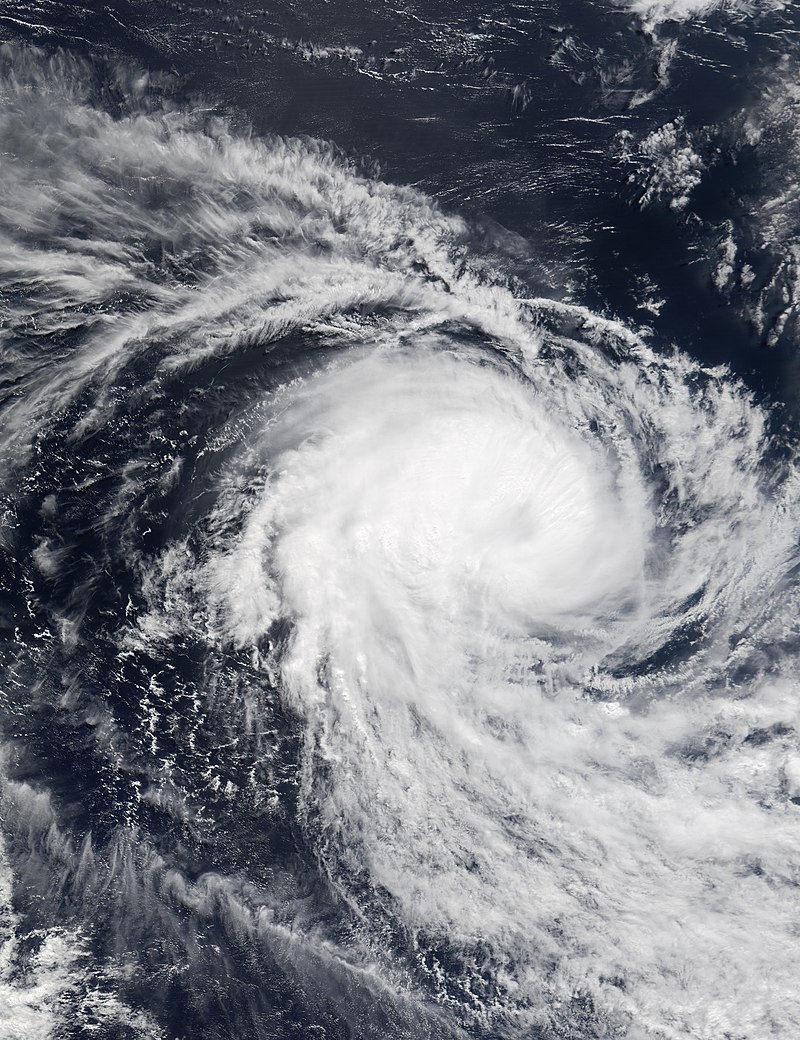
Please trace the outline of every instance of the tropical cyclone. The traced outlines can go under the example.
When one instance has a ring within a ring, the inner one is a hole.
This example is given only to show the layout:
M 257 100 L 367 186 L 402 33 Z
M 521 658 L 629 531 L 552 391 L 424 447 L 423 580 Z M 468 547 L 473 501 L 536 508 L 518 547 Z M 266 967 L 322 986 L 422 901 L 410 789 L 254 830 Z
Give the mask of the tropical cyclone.
M 180 951 L 190 989 L 192 957 L 218 964 L 225 999 L 238 997 L 237 941 L 268 950 L 303 981 L 313 958 L 318 986 L 343 1007 L 360 987 L 404 1008 L 386 1032 L 474 1036 L 791 1037 L 797 1029 L 797 644 L 789 622 L 797 613 L 797 479 L 793 445 L 777 436 L 770 415 L 725 368 L 711 370 L 578 307 L 525 297 L 477 251 L 468 226 L 416 192 L 372 180 L 320 141 L 237 136 L 217 114 L 160 100 L 164 88 L 125 68 L 98 73 L 67 57 L 8 51 L 2 88 L 5 186 L 0 263 L 13 289 L 4 332 L 9 374 L 3 414 L 8 461 L 4 511 L 26 522 L 4 536 L 26 578 L 18 592 L 30 615 L 10 676 L 36 679 L 2 703 L 9 731 L 27 697 L 47 699 L 81 653 L 104 678 L 88 695 L 79 682 L 58 693 L 62 732 L 89 726 L 80 789 L 104 794 L 76 810 L 55 779 L 35 820 L 7 812 L 10 866 L 47 893 L 70 882 L 61 913 L 114 951 L 137 904 Z M 292 887 L 270 858 L 276 849 L 233 827 L 227 815 L 248 789 L 260 811 L 282 798 L 273 748 L 278 716 L 292 728 L 297 749 L 286 807 L 319 888 Z M 153 962 L 130 951 L 113 984 L 132 1003 Z M 186 911 L 231 943 L 226 953 L 186 932 Z M 82 892 L 116 891 L 118 916 L 104 917 Z M 195 835 L 213 831 L 190 868 L 181 835 Z M 8 799 L 23 808 L 35 795 L 19 778 L 7 783 Z M 194 715 L 183 747 L 175 704 Z M 260 1035 L 256 1006 L 241 1035 Z M 241 766 L 245 782 L 226 775 L 227 758 Z

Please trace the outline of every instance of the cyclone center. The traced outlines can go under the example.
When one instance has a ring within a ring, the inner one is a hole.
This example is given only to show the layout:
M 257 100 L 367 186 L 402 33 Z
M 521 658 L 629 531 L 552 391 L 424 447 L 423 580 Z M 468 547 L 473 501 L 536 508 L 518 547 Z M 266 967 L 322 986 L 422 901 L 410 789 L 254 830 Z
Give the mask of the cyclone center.
M 359 617 L 366 626 L 394 621 L 403 626 L 445 618 L 496 627 L 558 624 L 609 608 L 609 600 L 623 596 L 641 567 L 641 543 L 616 487 L 612 461 L 602 446 L 562 422 L 532 385 L 496 370 L 442 354 L 400 360 L 368 358 L 316 380 L 300 410 L 318 423 L 312 436 L 301 421 L 293 433 L 294 447 L 281 457 L 270 510 L 280 532 L 275 551 L 283 593 L 293 614 Z

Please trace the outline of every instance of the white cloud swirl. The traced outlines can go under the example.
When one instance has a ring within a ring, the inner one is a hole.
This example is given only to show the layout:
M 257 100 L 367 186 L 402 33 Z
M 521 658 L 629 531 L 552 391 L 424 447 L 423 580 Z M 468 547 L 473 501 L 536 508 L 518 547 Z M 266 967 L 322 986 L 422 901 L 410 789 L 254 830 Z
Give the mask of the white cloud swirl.
M 782 629 L 780 584 L 794 552 L 795 519 L 762 483 L 763 417 L 724 373 L 704 374 L 680 356 L 659 358 L 643 348 L 612 360 L 600 348 L 564 344 L 547 357 L 497 363 L 442 337 L 343 361 L 289 389 L 249 453 L 242 530 L 218 543 L 201 577 L 223 639 L 254 646 L 306 726 L 304 801 L 308 824 L 333 882 L 378 920 L 395 914 L 416 938 L 434 989 L 501 1033 L 579 1020 L 579 993 L 617 1021 L 657 1036 L 712 1035 L 719 1026 L 758 1036 L 777 1015 L 783 1031 L 797 1019 L 791 992 L 792 938 L 790 919 L 794 810 L 782 799 L 781 753 L 746 743 L 752 728 L 794 725 L 795 709 L 783 684 L 731 682 L 736 668 Z M 293 633 L 276 647 L 270 641 L 287 618 Z M 460 964 L 455 977 L 445 974 L 443 949 Z
M 576 308 L 515 297 L 499 273 L 470 255 L 468 229 L 419 193 L 370 180 L 318 142 L 246 139 L 196 113 L 142 109 L 111 118 L 81 79 L 87 71 L 35 58 L 4 82 L 7 188 L 15 203 L 4 213 L 0 260 L 15 285 L 5 340 L 15 381 L 4 412 L 7 454 L 55 532 L 31 551 L 31 568 L 54 580 L 74 552 L 53 487 L 31 461 L 44 444 L 50 461 L 101 430 L 107 452 L 97 463 L 114 492 L 97 517 L 91 479 L 71 486 L 74 507 L 93 529 L 122 532 L 81 588 L 106 568 L 138 583 L 115 635 L 125 652 L 169 660 L 169 638 L 190 631 L 209 652 L 245 647 L 260 687 L 293 714 L 301 733 L 299 821 L 323 875 L 358 927 L 336 970 L 381 974 L 383 989 L 446 1009 L 449 1023 L 489 1035 L 661 1037 L 792 1036 L 800 1023 L 797 995 L 797 651 L 790 626 L 796 614 L 797 480 L 790 446 L 778 457 L 767 414 L 725 370 L 712 371 Z M 159 858 L 165 903 L 245 921 L 258 886 L 214 873 L 194 885 Z M 185 509 L 158 553 L 145 549 L 136 522 L 164 487 L 182 489 Z M 213 383 L 203 366 L 232 362 L 226 418 L 201 425 Z M 311 949 L 336 949 L 336 938 L 298 913 L 282 930 Z M 161 453 L 149 399 L 179 411 L 174 441 Z M 215 476 L 188 462 L 191 424 L 206 437 L 196 454 Z M 155 708 L 146 723 L 155 749 L 160 735 Z M 81 638 L 77 608 L 71 624 L 67 650 Z M 136 440 L 142 416 L 154 424 L 150 439 Z M 251 380 L 238 382 L 234 362 L 247 360 Z M 282 368 L 270 352 L 277 343 L 291 358 Z M 192 705 L 209 708 L 198 685 Z

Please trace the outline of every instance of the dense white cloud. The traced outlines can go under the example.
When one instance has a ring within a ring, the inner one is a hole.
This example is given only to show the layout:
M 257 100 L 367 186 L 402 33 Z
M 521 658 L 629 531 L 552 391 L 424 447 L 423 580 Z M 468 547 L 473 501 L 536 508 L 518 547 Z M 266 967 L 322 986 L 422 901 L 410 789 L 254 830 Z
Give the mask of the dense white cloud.
M 787 0 L 614 0 L 636 14 L 649 29 L 654 30 L 661 24 L 668 21 L 679 22 L 706 18 L 718 12 L 726 13 L 734 17 L 741 17 L 765 14 L 784 8 Z
M 799 1020 L 791 983 L 795 808 L 786 800 L 794 772 L 784 744 L 746 743 L 751 730 L 796 726 L 796 707 L 785 684 L 732 687 L 727 677 L 759 641 L 780 635 L 789 603 L 777 590 L 794 555 L 794 519 L 762 489 L 763 417 L 722 373 L 706 376 L 678 357 L 659 359 L 644 349 L 613 363 L 591 349 L 581 353 L 582 373 L 571 372 L 571 352 L 498 370 L 443 340 L 420 337 L 400 351 L 385 349 L 342 363 L 289 390 L 246 461 L 254 467 L 240 536 L 223 540 L 192 582 L 194 596 L 205 590 L 221 639 L 259 647 L 263 668 L 279 675 L 284 697 L 307 724 L 304 800 L 331 876 L 344 892 L 362 875 L 387 896 L 407 927 L 463 952 L 462 1000 L 474 1004 L 474 951 L 485 946 L 499 1010 L 497 1032 L 568 1021 L 576 989 L 645 1036 L 711 1036 L 720 1027 L 751 1037 L 787 1034 Z M 285 617 L 293 623 L 288 647 L 269 653 L 271 627 Z M 685 663 L 641 670 L 665 646 Z

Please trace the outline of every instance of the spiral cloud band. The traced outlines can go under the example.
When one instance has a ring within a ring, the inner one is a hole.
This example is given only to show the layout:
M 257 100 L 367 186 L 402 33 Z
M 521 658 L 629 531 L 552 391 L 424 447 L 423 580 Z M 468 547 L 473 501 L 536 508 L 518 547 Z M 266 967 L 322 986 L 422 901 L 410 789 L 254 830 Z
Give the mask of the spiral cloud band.
M 76 953 L 44 1002 L 42 1035 L 58 1008 L 92 1008 L 144 1035 L 170 1035 L 135 1013 L 138 988 L 179 965 L 188 1008 L 219 998 L 241 1036 L 257 1036 L 271 1014 L 232 968 L 224 993 L 207 995 L 203 965 L 243 958 L 260 985 L 269 970 L 302 981 L 358 1031 L 358 1001 L 385 1006 L 384 1036 L 789 1038 L 800 1026 L 796 992 L 800 757 L 797 746 L 797 476 L 794 452 L 766 409 L 725 369 L 711 369 L 576 306 L 523 297 L 469 228 L 418 193 L 374 180 L 318 141 L 238 137 L 214 112 L 171 104 L 168 85 L 116 68 L 101 82 L 71 58 L 5 51 L 0 131 L 6 144 L 0 266 L 12 287 L 2 336 L 8 374 L 3 401 L 7 574 L 27 648 L 8 658 L 4 709 L 7 870 L 57 909 L 39 928 L 52 937 L 69 916 L 73 947 L 99 950 L 106 974 L 86 980 Z M 28 782 L 39 726 L 58 729 L 69 754 L 95 771 L 79 798 L 52 766 L 50 791 Z M 9 938 L 0 978 L 17 1015 L 23 1002 Z M 144 954 L 136 945 L 137 915 L 165 941 Z

